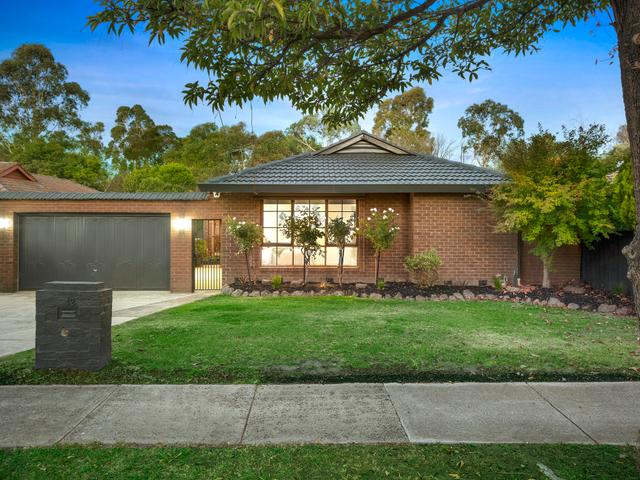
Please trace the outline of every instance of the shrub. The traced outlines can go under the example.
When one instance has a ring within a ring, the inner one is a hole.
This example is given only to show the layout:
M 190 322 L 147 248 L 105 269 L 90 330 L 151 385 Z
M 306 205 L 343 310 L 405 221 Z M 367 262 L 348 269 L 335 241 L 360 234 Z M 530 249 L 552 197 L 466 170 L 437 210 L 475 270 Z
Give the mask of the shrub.
M 263 235 L 261 227 L 253 222 L 241 221 L 235 217 L 227 219 L 227 231 L 234 239 L 238 247 L 238 254 L 244 254 L 248 276 L 249 283 L 252 283 L 250 256 L 253 248 L 261 244 Z
M 407 270 L 413 277 L 416 282 L 421 286 L 425 287 L 434 285 L 438 278 L 438 269 L 442 266 L 442 261 L 436 249 L 432 247 L 431 249 L 406 257 L 404 261 L 404 265 Z
M 383 279 L 379 279 L 376 283 L 376 288 L 379 290 L 384 290 L 385 286 L 385 282 Z
M 369 216 L 361 220 L 358 231 L 362 236 L 370 241 L 375 251 L 375 283 L 378 284 L 381 252 L 390 249 L 399 231 L 399 227 L 397 224 L 398 215 L 393 208 L 385 209 L 380 212 L 375 208 L 371 208 Z
M 499 291 L 503 290 L 506 286 L 507 282 L 506 277 L 500 274 L 498 274 L 493 277 L 492 281 L 494 289 Z
M 282 286 L 283 282 L 283 277 L 280 275 L 274 275 L 271 280 L 272 287 L 275 289 L 278 289 Z
M 285 235 L 293 240 L 294 245 L 299 248 L 303 256 L 303 284 L 306 285 L 308 278 L 308 268 L 311 260 L 319 254 L 322 254 L 322 248 L 319 242 L 324 236 L 324 229 L 317 209 L 311 209 L 307 207 L 302 207 L 291 216 L 284 218 L 280 224 L 280 227 Z
M 329 242 L 330 242 L 338 247 L 339 254 L 338 265 L 338 284 L 342 285 L 343 272 L 344 268 L 344 258 L 345 248 L 351 241 L 353 237 L 355 225 L 353 216 L 346 220 L 341 217 L 337 217 L 330 220 L 327 226 L 327 235 Z

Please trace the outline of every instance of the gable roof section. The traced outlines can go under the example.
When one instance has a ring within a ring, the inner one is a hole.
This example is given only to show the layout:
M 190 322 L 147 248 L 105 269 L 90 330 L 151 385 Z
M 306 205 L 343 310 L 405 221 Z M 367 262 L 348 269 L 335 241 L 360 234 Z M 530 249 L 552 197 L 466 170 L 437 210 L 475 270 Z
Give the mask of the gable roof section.
M 0 192 L 86 192 L 84 193 L 96 192 L 96 190 L 67 179 L 63 179 L 47 175 L 36 174 L 32 174 L 17 163 L 13 162 L 0 162 Z
M 237 173 L 211 179 L 201 184 L 200 189 L 204 191 L 262 193 L 379 193 L 444 192 L 459 193 L 483 190 L 504 180 L 504 176 L 500 172 L 435 157 L 431 155 L 414 154 L 364 132 L 316 152 L 302 154 L 249 168 Z M 402 153 L 391 152 L 391 146 Z M 361 142 L 368 144 L 361 148 Z
M 318 155 L 358 153 L 365 153 L 378 154 L 387 153 L 403 155 L 406 154 L 412 154 L 412 152 L 391 143 L 381 138 L 364 131 L 360 132 L 320 150 L 314 153 Z

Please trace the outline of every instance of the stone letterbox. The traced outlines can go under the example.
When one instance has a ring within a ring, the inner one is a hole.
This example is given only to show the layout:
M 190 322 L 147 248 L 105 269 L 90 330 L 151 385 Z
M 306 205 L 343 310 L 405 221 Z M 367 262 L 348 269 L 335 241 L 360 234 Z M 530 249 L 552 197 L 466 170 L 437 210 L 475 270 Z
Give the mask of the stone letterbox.
M 111 336 L 112 290 L 105 288 L 103 282 L 47 282 L 36 294 L 36 368 L 45 368 L 99 370 L 111 362 Z

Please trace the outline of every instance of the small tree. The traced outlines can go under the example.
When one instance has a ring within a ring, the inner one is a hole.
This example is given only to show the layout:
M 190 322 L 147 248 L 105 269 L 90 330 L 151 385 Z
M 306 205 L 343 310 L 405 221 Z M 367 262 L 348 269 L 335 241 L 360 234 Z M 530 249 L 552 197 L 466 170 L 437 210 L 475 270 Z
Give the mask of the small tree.
M 436 249 L 432 247 L 431 249 L 406 257 L 404 261 L 405 268 L 406 268 L 420 286 L 425 287 L 434 285 L 438 278 L 438 269 L 442 266 L 442 261 Z
M 543 287 L 550 287 L 549 275 L 555 251 L 563 245 L 591 244 L 600 237 L 605 237 L 614 230 L 607 198 L 606 164 L 599 158 L 599 151 L 607 140 L 603 127 L 593 126 L 587 129 L 564 130 L 564 140 L 557 140 L 555 136 L 544 130 L 526 140 L 519 140 L 512 142 L 501 157 L 502 166 L 511 180 L 493 188 L 491 203 L 498 217 L 497 231 L 510 232 L 520 232 L 524 240 L 534 244 L 532 252 L 541 259 L 543 266 Z
M 307 207 L 303 207 L 292 215 L 282 220 L 280 227 L 285 235 L 292 239 L 294 246 L 300 248 L 303 256 L 303 284 L 306 285 L 308 278 L 308 267 L 312 259 L 321 252 L 321 247 L 318 240 L 325 236 L 322 230 L 322 223 L 317 209 L 311 209 Z
M 335 244 L 338 249 L 338 281 L 339 285 L 342 285 L 342 281 L 344 265 L 344 255 L 346 246 L 351 242 L 354 232 L 354 218 L 350 217 L 347 221 L 342 217 L 337 217 L 330 220 L 327 226 L 327 234 L 329 242 Z
M 391 208 L 380 211 L 375 208 L 370 208 L 370 215 L 361 221 L 359 229 L 361 235 L 372 243 L 375 253 L 375 284 L 378 285 L 379 277 L 379 269 L 381 253 L 391 247 L 399 231 L 399 227 L 396 223 L 399 215 Z
M 253 282 L 251 272 L 251 266 L 250 257 L 253 249 L 261 244 L 263 236 L 261 227 L 253 222 L 241 221 L 235 217 L 227 219 L 227 231 L 234 239 L 238 247 L 238 254 L 244 254 L 245 258 L 249 284 Z

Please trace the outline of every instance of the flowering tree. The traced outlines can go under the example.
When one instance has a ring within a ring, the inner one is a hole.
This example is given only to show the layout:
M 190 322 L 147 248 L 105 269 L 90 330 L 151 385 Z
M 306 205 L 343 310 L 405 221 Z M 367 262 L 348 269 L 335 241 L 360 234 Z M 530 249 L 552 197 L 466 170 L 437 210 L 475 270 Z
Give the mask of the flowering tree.
M 311 261 L 317 254 L 321 252 L 321 248 L 319 241 L 324 235 L 322 228 L 323 226 L 317 209 L 311 209 L 307 207 L 303 207 L 291 216 L 284 218 L 281 223 L 280 227 L 285 235 L 292 239 L 294 246 L 300 248 L 303 256 L 303 284 L 306 285 L 308 277 L 308 267 Z
M 339 285 L 342 285 L 342 281 L 344 264 L 344 259 L 345 247 L 351 242 L 354 232 L 355 225 L 354 218 L 350 216 L 348 220 L 346 220 L 342 217 L 337 217 L 330 220 L 327 226 L 328 241 L 336 245 L 338 249 L 338 281 Z
M 376 255 L 375 264 L 375 283 L 377 286 L 379 279 L 379 268 L 381 253 L 391 247 L 399 231 L 399 227 L 396 222 L 399 216 L 392 208 L 385 209 L 380 212 L 375 208 L 370 208 L 370 215 L 360 222 L 359 231 L 361 235 L 372 243 Z
M 253 249 L 261 244 L 263 236 L 261 227 L 253 222 L 241 221 L 235 217 L 227 219 L 227 231 L 234 239 L 239 248 L 238 254 L 244 254 L 245 258 L 249 284 L 252 283 L 250 256 Z

